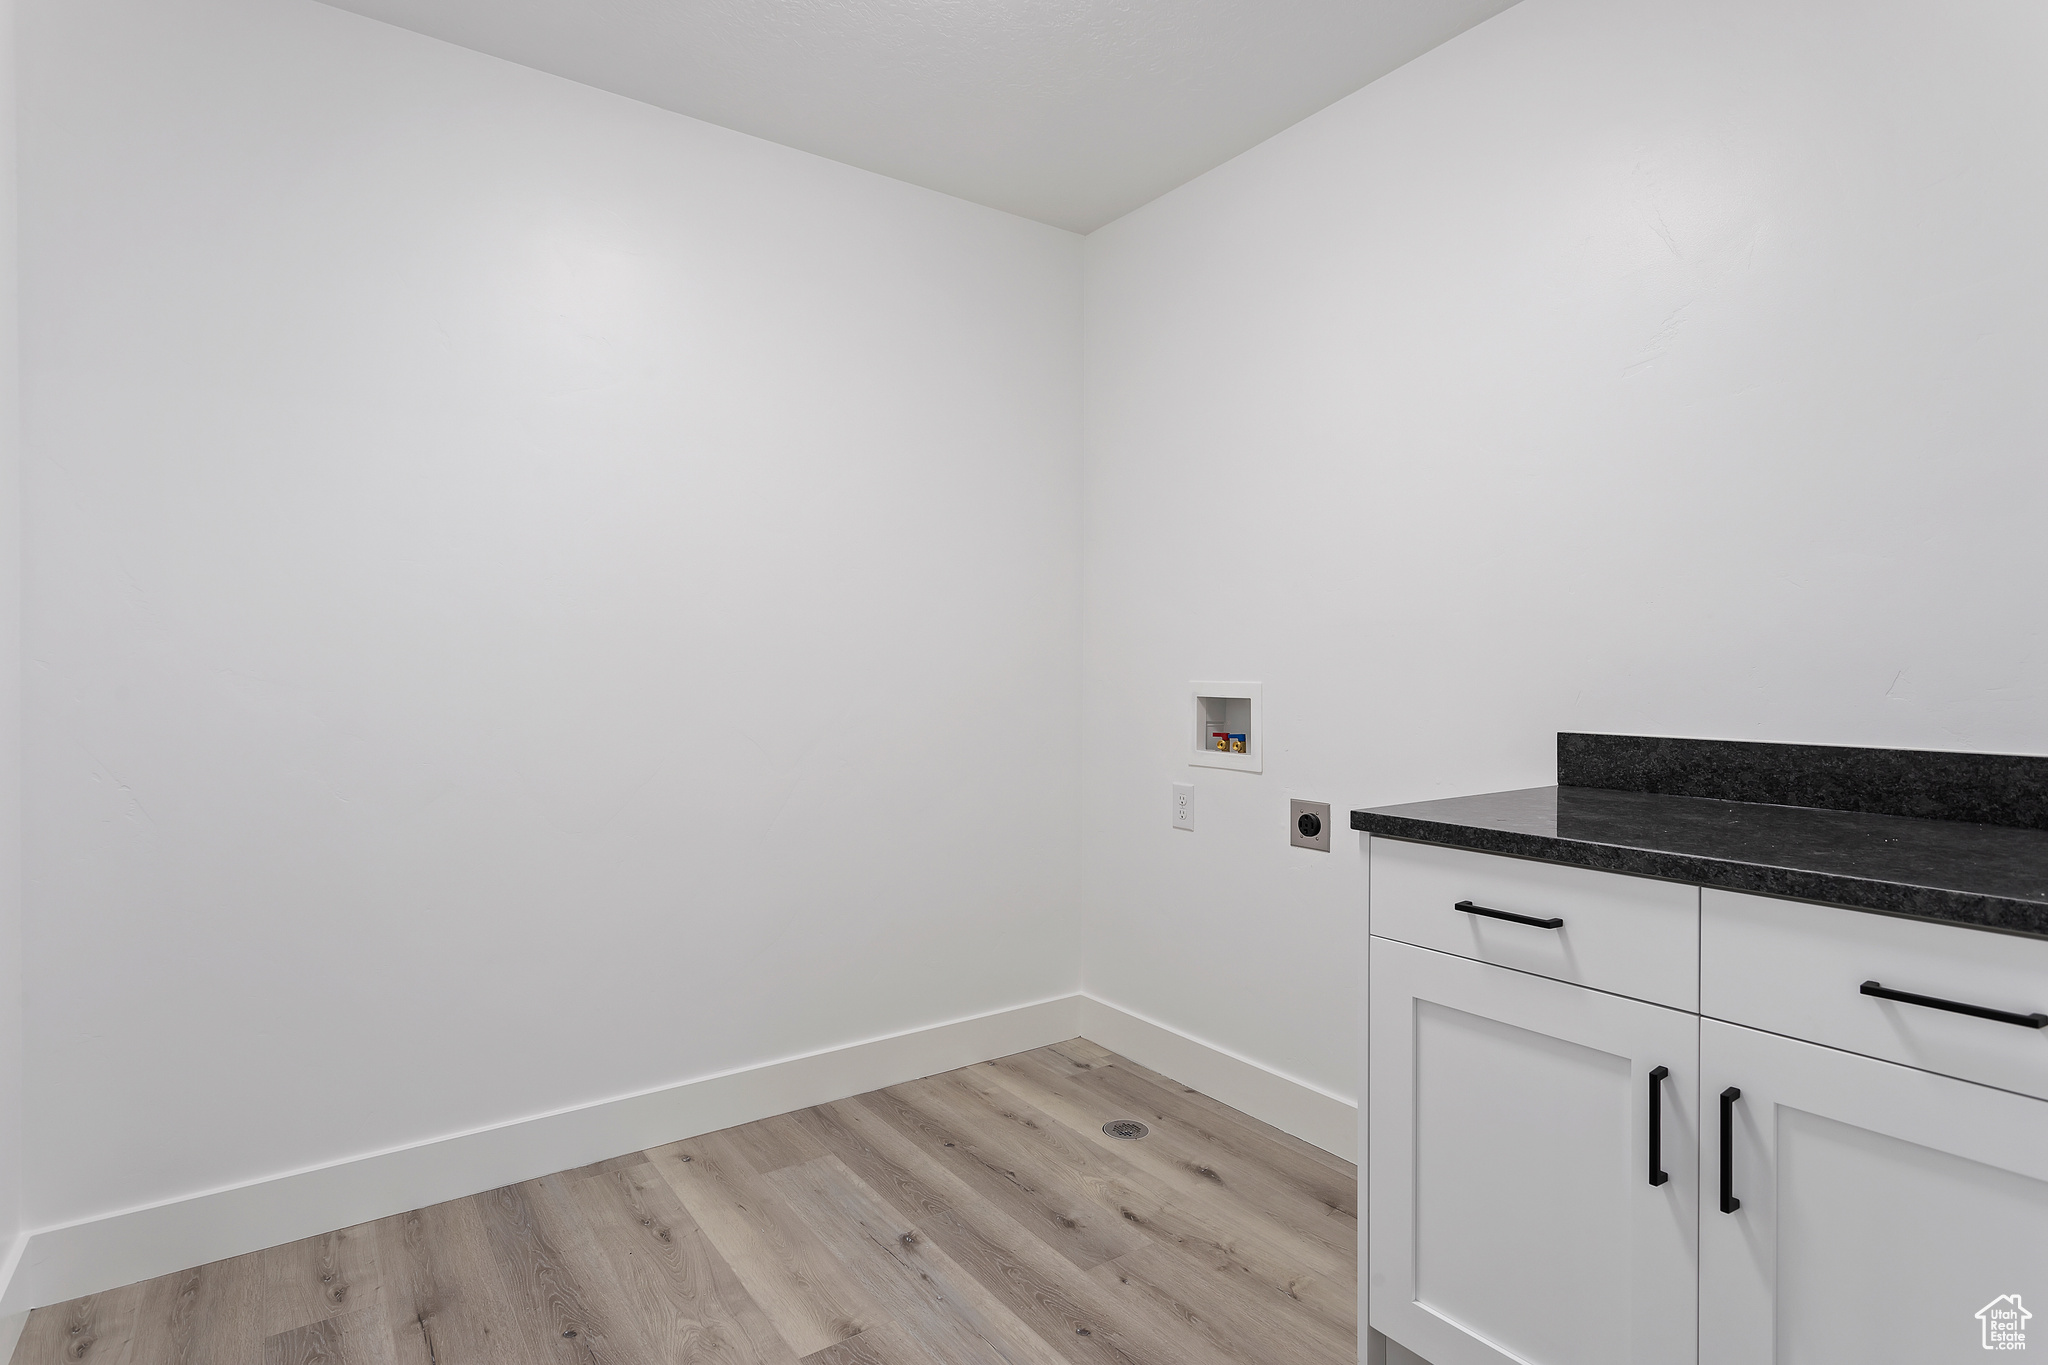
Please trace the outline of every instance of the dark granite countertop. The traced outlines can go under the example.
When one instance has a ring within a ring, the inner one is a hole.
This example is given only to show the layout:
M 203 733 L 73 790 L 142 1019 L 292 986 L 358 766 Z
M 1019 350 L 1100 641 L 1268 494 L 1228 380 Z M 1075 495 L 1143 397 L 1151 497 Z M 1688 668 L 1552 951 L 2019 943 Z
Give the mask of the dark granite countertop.
M 2010 932 L 2048 937 L 2048 831 L 1995 824 L 1564 785 L 1352 811 L 1352 828 L 1376 835 L 1446 845 Z

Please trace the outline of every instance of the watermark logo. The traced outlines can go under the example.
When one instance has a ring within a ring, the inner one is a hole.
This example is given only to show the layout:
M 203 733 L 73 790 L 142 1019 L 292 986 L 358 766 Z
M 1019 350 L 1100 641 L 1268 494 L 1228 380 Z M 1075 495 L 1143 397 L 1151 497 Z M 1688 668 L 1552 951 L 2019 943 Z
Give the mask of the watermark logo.
M 1985 1350 L 2008 1351 L 2024 1351 L 2026 1347 L 2026 1324 L 2032 1315 L 2023 1305 L 2019 1294 L 2009 1294 L 1998 1297 L 1975 1314 L 1982 1327 L 1982 1345 Z

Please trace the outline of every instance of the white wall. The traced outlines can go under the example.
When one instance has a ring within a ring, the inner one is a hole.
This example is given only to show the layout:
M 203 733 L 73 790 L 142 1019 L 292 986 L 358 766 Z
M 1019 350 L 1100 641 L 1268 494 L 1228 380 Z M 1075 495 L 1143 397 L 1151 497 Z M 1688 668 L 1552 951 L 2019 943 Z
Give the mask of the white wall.
M 16 126 L 15 6 L 12 0 L 0 0 L 0 1283 L 7 1278 L 22 1233 L 22 1141 L 21 806 L 21 574 L 20 439 L 16 233 Z M 11 1347 L 10 1333 L 21 1325 L 0 1319 L 0 1351 Z
M 2047 430 L 2048 194 L 2048 11 L 2028 0 L 1948 7 L 1903 0 L 1526 0 L 1509 11 L 1087 241 L 1084 573 L 1086 986 L 1091 992 L 1346 1094 L 1354 1090 L 1353 947 L 1363 926 L 1363 858 L 1348 831 L 1327 858 L 1285 846 L 1288 793 L 1354 806 L 1549 783 L 1558 729 L 2048 752 L 2048 670 L 2038 541 L 2048 502 Z M 1263 680 L 1272 747 L 1261 777 L 1182 767 L 1182 688 L 1197 676 Z M 1201 816 L 1196 834 L 1169 829 L 1168 782 L 1193 774 Z
M 22 170 L 30 559 L 29 1220 L 39 1227 L 1072 990 L 1078 635 L 1078 238 L 528 71 L 304 0 L 28 0 Z
M 1285 846 L 1289 794 L 1350 806 L 1547 782 L 1558 728 L 2048 751 L 2048 673 L 2030 548 L 2048 496 L 2042 368 L 2046 17 L 2015 0 L 1938 13 L 1915 3 L 1532 0 L 1088 240 L 1085 354 L 1076 238 L 405 34 L 304 0 L 28 0 L 23 152 L 29 588 L 28 1211 L 40 1227 L 1072 990 L 1097 996 L 1342 1096 L 1352 1092 L 1363 863 L 1355 835 L 1324 856 Z M 1270 747 L 1262 777 L 1184 767 L 1184 684 L 1196 676 L 1263 680 Z M 1168 782 L 1197 781 L 1198 832 L 1168 829 Z M 5 949 L 7 784 L 0 782 L 0 956 Z

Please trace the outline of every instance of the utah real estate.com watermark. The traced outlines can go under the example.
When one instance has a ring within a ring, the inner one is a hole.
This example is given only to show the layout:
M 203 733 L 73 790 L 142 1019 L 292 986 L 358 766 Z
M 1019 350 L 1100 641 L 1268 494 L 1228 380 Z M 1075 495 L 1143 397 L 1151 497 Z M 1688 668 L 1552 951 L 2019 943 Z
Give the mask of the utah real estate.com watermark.
M 1982 1325 L 1982 1345 L 1984 1350 L 2001 1351 L 2022 1351 L 2026 1350 L 2026 1324 L 2032 1315 L 2024 1306 L 2018 1294 L 2007 1294 L 1996 1298 L 1975 1314 Z

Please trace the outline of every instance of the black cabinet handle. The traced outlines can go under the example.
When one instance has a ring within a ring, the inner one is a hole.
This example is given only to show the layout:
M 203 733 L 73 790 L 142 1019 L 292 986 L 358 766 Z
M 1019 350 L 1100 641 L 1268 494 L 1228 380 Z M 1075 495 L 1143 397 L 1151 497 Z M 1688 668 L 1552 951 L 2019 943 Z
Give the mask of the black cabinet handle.
M 1469 901 L 1461 901 L 1455 904 L 1454 909 L 1460 912 L 1552 930 L 1561 929 L 1565 921 L 1559 917 L 1538 918 L 1479 906 Z
M 1661 1169 L 1661 1082 L 1670 1075 L 1667 1067 L 1660 1065 L 1648 1072 L 1648 1184 L 1653 1187 L 1661 1186 L 1669 1180 L 1669 1174 Z
M 1741 1208 L 1741 1201 L 1733 1195 L 1733 1111 L 1735 1102 L 1741 1098 L 1740 1088 L 1730 1087 L 1720 1093 L 1720 1151 L 1719 1155 L 1720 1211 L 1729 1215 Z
M 1874 980 L 1864 982 L 1859 990 L 1862 995 L 1906 1003 L 2034 1029 L 2048 1028 L 2048 1014 L 2037 1013 L 2023 1014 L 1889 989 Z

